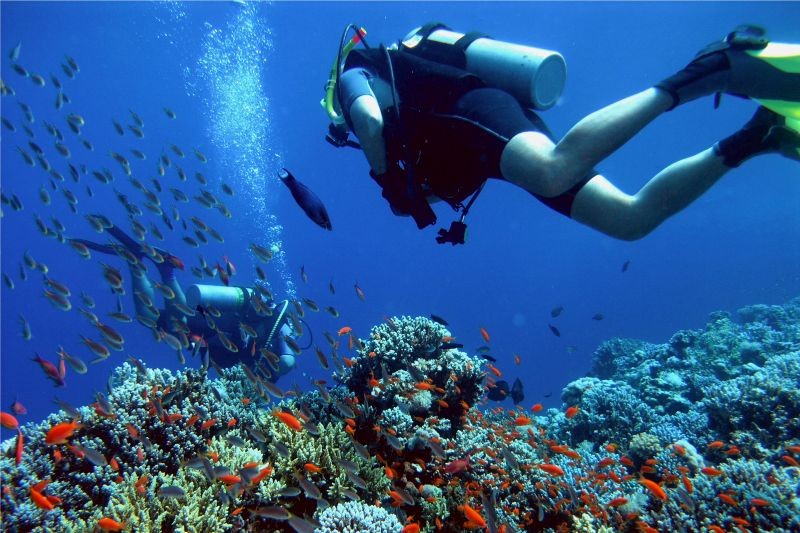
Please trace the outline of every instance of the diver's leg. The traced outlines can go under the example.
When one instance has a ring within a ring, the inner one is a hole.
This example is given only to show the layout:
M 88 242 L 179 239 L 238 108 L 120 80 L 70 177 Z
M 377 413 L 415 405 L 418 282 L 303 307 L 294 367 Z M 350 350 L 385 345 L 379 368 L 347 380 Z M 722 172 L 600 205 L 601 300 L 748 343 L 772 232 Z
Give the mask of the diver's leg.
M 502 153 L 500 166 L 503 177 L 529 191 L 547 197 L 557 196 L 579 182 L 595 166 L 632 138 L 638 132 L 672 105 L 672 98 L 665 92 L 653 87 L 605 107 L 587 116 L 576 124 L 557 145 L 550 142 L 543 134 L 534 132 L 523 132 L 516 135 L 508 142 Z
M 615 238 L 631 241 L 639 239 L 647 235 L 665 220 L 685 208 L 712 186 L 730 169 L 712 148 L 696 155 L 674 163 L 659 173 L 634 195 L 629 195 L 621 191 L 601 175 L 594 176 L 576 195 L 570 215 L 575 220 Z
M 777 153 L 794 160 L 800 160 L 800 134 L 785 125 L 785 118 L 761 106 L 749 121 L 738 131 L 715 144 L 713 148 L 672 164 L 654 177 L 638 192 L 632 196 L 623 193 L 601 176 L 594 176 L 577 194 L 571 210 L 570 216 L 582 223 L 615 237 L 627 240 L 634 240 L 645 236 L 665 220 L 686 207 L 706 191 L 729 170 L 760 154 Z

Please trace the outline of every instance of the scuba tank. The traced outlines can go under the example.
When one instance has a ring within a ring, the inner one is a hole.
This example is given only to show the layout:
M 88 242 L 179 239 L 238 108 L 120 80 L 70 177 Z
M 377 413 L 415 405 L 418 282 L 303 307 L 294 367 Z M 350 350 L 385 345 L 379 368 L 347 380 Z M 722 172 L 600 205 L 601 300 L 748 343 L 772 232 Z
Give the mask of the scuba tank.
M 524 106 L 542 110 L 548 109 L 555 105 L 563 90 L 566 79 L 566 64 L 562 55 L 554 51 L 495 40 L 476 32 L 464 34 L 453 31 L 439 23 L 424 26 L 411 31 L 400 43 L 404 50 L 424 58 L 458 67 L 478 76 L 489 86 L 506 91 L 516 98 Z
M 195 284 L 191 284 L 185 292 L 186 302 L 191 309 L 196 309 L 198 305 L 205 307 L 210 304 L 221 312 L 221 316 L 214 319 L 221 330 L 236 331 L 239 322 L 243 320 L 250 308 L 249 297 L 249 291 L 241 287 Z

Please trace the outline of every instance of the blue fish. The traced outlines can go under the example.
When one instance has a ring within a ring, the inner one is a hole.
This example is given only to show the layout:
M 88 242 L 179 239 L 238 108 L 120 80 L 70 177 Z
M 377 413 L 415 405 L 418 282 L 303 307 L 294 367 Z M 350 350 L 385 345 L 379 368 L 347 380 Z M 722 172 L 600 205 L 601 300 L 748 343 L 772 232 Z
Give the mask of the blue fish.
M 332 230 L 332 225 L 326 209 L 324 205 L 317 195 L 307 187 L 296 179 L 287 169 L 283 168 L 279 174 L 280 179 L 289 189 L 294 199 L 310 219 L 323 228 L 328 230 Z

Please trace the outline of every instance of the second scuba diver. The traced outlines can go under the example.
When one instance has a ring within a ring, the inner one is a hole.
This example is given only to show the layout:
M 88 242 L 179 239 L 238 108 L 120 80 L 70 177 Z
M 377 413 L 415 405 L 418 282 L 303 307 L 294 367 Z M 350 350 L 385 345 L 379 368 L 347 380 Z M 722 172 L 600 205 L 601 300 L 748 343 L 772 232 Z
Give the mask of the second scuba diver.
M 352 24 L 345 31 L 322 105 L 332 121 L 327 140 L 336 146 L 361 147 L 368 161 L 372 175 L 395 214 L 412 217 L 420 229 L 436 223 L 436 216 L 429 203 L 440 198 L 462 214 L 447 230 L 439 230 L 438 243 L 464 243 L 467 212 L 489 178 L 503 179 L 519 186 L 556 211 L 615 238 L 631 240 L 642 238 L 704 193 L 726 173 L 754 156 L 773 152 L 800 161 L 800 45 L 768 42 L 760 28 L 742 27 L 701 51 L 687 67 L 652 87 L 598 110 L 578 122 L 561 140 L 555 138 L 535 111 L 552 107 L 559 98 L 567 74 L 563 58 L 555 52 L 493 40 L 480 33 L 460 34 L 440 24 L 428 24 L 409 33 L 401 42 L 390 47 L 354 49 L 366 33 Z M 648 181 L 637 193 L 630 195 L 619 190 L 594 168 L 661 114 L 687 102 L 716 93 L 726 93 L 756 100 L 761 105 L 745 127 L 696 155 L 671 164 Z M 348 129 L 357 136 L 359 143 L 348 139 Z M 351 28 L 357 35 L 346 43 Z
M 175 278 L 175 268 L 184 268 L 179 259 L 162 250 L 154 249 L 148 254 L 145 248 L 117 227 L 110 224 L 106 229 L 119 243 L 101 244 L 81 239 L 70 239 L 102 253 L 117 254 L 129 260 L 137 321 L 151 328 L 158 339 L 174 343 L 184 337 L 192 352 L 201 354 L 204 363 L 224 368 L 243 363 L 272 383 L 295 367 L 295 353 L 289 346 L 296 332 L 289 322 L 288 301 L 274 302 L 265 285 L 258 280 L 254 288 L 195 284 L 188 286 L 186 293 Z M 155 284 L 164 298 L 164 308 L 159 310 L 154 304 L 155 293 L 154 284 L 145 271 L 142 261 L 146 257 L 152 259 L 159 273 L 161 282 Z M 153 253 L 160 255 L 158 262 L 153 258 Z

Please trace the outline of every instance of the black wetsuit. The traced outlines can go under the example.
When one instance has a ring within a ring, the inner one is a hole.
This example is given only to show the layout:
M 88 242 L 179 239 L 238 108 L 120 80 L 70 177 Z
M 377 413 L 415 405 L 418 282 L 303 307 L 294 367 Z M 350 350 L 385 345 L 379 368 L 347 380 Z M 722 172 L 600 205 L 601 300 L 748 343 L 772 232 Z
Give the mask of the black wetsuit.
M 541 132 L 556 142 L 546 125 L 536 113 L 524 107 L 507 92 L 489 87 L 478 77 L 462 69 L 425 59 L 403 50 L 359 49 L 349 53 L 340 82 L 340 103 L 350 126 L 349 110 L 352 103 L 358 96 L 372 93 L 371 88 L 376 76 L 390 84 L 386 53 L 391 57 L 399 106 L 399 128 L 393 108 L 384 113 L 384 131 L 389 159 L 405 159 L 398 146 L 404 141 L 414 158 L 417 184 L 425 194 L 437 196 L 456 208 L 489 178 L 504 179 L 500 170 L 500 157 L 508 141 L 520 132 L 529 131 Z M 558 196 L 549 198 L 532 193 L 539 201 L 569 217 L 575 195 L 597 172 L 593 171 L 574 186 Z M 401 131 L 404 139 L 397 137 Z M 379 102 L 383 109 L 386 102 Z

